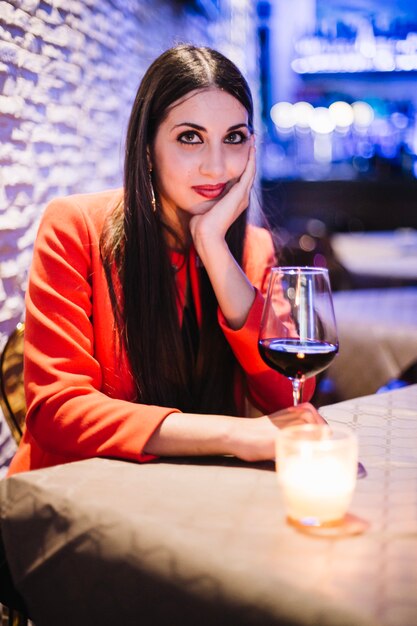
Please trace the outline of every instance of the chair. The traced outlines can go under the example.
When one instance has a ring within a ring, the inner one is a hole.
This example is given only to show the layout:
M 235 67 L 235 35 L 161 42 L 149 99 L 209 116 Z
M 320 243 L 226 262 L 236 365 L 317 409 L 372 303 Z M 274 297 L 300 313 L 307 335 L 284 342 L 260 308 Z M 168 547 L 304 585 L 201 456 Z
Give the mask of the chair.
M 6 343 L 0 358 L 0 402 L 6 421 L 17 444 L 19 443 L 22 435 L 25 419 L 26 411 L 26 407 L 23 383 L 23 357 L 24 323 L 19 323 L 8 339 Z
M 19 323 L 7 340 L 0 358 L 0 404 L 4 415 L 13 437 L 17 444 L 19 443 L 23 432 L 26 410 L 23 382 L 23 353 L 24 323 Z M 23 613 L 23 602 L 14 587 L 2 545 L 0 540 L 0 590 L 2 594 L 0 600 L 8 603 L 3 605 L 3 610 L 1 616 L 1 624 L 5 626 L 24 626 L 28 623 L 27 618 Z
M 384 385 L 379 388 L 375 393 L 382 393 L 396 389 L 413 384 L 417 384 L 417 361 L 415 361 L 405 370 L 397 378 L 391 379 Z

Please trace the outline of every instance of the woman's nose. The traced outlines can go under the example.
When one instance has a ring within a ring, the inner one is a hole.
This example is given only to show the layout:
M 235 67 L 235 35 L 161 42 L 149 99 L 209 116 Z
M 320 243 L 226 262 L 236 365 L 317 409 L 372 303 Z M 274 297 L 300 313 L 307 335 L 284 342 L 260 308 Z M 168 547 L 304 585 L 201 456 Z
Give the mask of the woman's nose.
M 214 178 L 218 178 L 223 175 L 225 168 L 225 158 L 223 153 L 222 146 L 206 146 L 203 152 L 200 164 L 200 170 L 201 174 Z

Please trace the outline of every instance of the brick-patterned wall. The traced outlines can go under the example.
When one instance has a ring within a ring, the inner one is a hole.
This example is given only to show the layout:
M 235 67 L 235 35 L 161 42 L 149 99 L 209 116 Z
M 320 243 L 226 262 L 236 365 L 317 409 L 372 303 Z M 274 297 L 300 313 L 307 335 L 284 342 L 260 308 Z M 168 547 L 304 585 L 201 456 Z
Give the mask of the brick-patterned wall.
M 174 43 L 181 41 L 212 45 L 231 57 L 256 85 L 256 61 L 253 4 L 252 0 L 222 0 L 222 16 L 213 21 L 184 10 L 180 0 L 0 0 L 0 349 L 7 336 L 24 314 L 24 294 L 32 247 L 40 215 L 48 200 L 57 195 L 102 189 L 121 185 L 124 135 L 131 103 L 144 70 L 159 53 Z M 10 441 L 7 452 L 2 448 L 5 428 L 0 419 L 0 460 L 10 453 Z

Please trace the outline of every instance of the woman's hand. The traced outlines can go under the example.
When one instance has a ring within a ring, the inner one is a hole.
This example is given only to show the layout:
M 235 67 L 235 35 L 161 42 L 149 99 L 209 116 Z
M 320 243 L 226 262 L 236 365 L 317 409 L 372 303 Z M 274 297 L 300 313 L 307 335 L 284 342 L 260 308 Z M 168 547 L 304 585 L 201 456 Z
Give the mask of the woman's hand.
M 271 459 L 275 459 L 275 445 L 277 433 L 277 429 L 300 424 L 326 424 L 326 422 L 312 405 L 308 403 L 304 403 L 295 407 L 291 407 L 271 414 L 256 418 L 244 418 L 236 420 L 238 423 L 231 424 L 231 444 L 235 455 L 243 460 L 252 462 Z
M 266 416 L 276 428 L 281 428 L 301 424 L 327 424 L 326 420 L 321 416 L 313 405 L 307 402 L 299 404 L 298 406 L 292 406 L 286 409 L 278 411 Z
M 231 187 L 224 196 L 214 203 L 212 207 L 204 214 L 193 216 L 190 221 L 190 231 L 198 253 L 202 244 L 209 239 L 212 241 L 217 238 L 223 240 L 229 228 L 249 205 L 250 195 L 254 180 L 256 169 L 255 149 L 252 136 L 246 167 L 239 179 Z
M 229 228 L 249 204 L 249 198 L 255 174 L 255 147 L 251 145 L 246 167 L 240 178 L 223 197 L 214 204 L 205 214 L 193 216 L 190 222 L 190 229 L 196 250 L 207 272 L 221 310 L 230 327 L 234 329 L 241 328 L 245 322 L 255 297 L 255 291 L 243 271 L 234 258 L 225 240 L 225 236 Z

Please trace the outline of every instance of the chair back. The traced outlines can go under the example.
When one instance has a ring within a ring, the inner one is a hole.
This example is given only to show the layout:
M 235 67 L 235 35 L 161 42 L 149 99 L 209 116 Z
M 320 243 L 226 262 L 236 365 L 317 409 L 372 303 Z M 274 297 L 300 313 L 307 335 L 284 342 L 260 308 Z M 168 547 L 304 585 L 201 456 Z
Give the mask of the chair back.
M 26 405 L 23 380 L 23 354 L 24 332 L 24 323 L 19 323 L 7 340 L 0 358 L 0 403 L 7 423 L 16 442 L 19 443 L 21 438 L 24 426 L 26 413 Z

